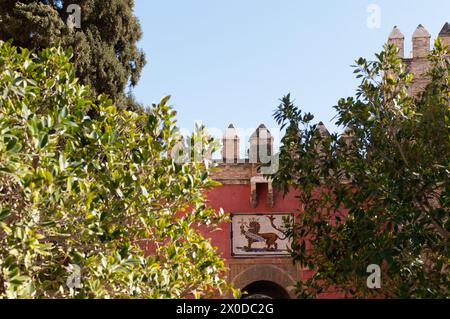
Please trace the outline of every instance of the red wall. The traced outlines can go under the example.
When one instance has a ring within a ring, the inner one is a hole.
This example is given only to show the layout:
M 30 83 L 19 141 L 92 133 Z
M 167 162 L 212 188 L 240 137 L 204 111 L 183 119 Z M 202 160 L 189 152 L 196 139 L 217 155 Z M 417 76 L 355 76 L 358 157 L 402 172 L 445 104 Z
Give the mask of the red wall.
M 258 184 L 257 188 L 258 200 L 258 204 L 256 208 L 252 208 L 250 204 L 250 185 L 246 184 L 235 184 L 231 185 L 224 185 L 216 187 L 207 193 L 210 206 L 216 209 L 222 208 L 228 214 L 237 213 L 295 213 L 299 212 L 300 205 L 297 197 L 297 192 L 291 191 L 285 196 L 281 193 L 274 190 L 274 208 L 269 208 L 267 204 L 267 185 L 263 184 Z M 227 260 L 232 259 L 231 252 L 231 223 L 222 223 L 220 231 L 210 232 L 204 236 L 211 238 L 214 246 L 218 247 L 223 257 Z M 333 290 L 323 293 L 318 296 L 319 299 L 327 299 L 342 298 L 343 296 L 333 289 Z M 314 272 L 310 270 L 300 270 L 302 279 L 312 278 Z M 261 261 L 270 262 L 281 258 L 279 257 L 272 257 L 274 258 L 258 259 Z
M 295 196 L 294 192 L 290 192 L 283 199 L 283 194 L 274 190 L 274 208 L 269 208 L 267 204 L 267 184 L 257 184 L 258 204 L 255 209 L 250 206 L 250 184 L 235 185 L 224 185 L 216 187 L 208 192 L 207 196 L 211 207 L 218 209 L 222 208 L 227 213 L 293 213 L 297 211 L 299 207 L 299 201 Z M 230 238 L 231 230 L 231 223 L 222 223 L 221 230 L 207 234 L 207 237 L 211 238 L 213 245 L 218 247 L 222 253 L 224 258 L 231 259 L 231 242 Z

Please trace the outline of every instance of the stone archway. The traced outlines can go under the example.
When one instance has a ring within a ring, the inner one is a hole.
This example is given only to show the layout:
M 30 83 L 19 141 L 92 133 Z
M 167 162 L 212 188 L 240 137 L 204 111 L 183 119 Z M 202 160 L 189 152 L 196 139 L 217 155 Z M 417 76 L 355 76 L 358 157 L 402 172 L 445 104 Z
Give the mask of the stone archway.
M 296 281 L 285 271 L 274 265 L 254 265 L 247 268 L 234 277 L 232 282 L 235 287 L 243 290 L 246 288 L 251 287 L 252 289 L 251 293 L 257 294 L 258 284 L 261 284 L 262 294 L 268 294 L 263 292 L 266 291 L 272 282 L 274 289 L 277 289 L 278 293 L 274 294 L 274 298 L 286 299 L 287 298 L 296 298 L 292 290 Z M 284 290 L 285 294 L 283 295 L 280 289 Z
M 259 281 L 255 282 L 242 289 L 249 294 L 243 296 L 243 299 L 292 299 L 288 292 L 284 288 L 273 282 L 267 281 Z

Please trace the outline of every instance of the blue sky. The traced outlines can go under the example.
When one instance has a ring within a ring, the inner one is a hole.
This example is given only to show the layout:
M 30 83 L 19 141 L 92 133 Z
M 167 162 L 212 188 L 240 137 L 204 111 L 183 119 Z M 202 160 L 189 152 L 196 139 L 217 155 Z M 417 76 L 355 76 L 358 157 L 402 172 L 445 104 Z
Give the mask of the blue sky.
M 277 127 L 272 118 L 272 114 L 282 96 L 290 92 L 302 109 L 314 113 L 317 121 L 323 121 L 331 131 L 340 131 L 333 124 L 333 107 L 340 98 L 353 95 L 358 82 L 354 78 L 350 65 L 360 56 L 372 58 L 375 52 L 380 51 L 394 25 L 398 25 L 407 38 L 405 52 L 409 53 L 411 49 L 411 35 L 420 22 L 435 38 L 446 21 L 450 21 L 450 0 L 444 0 L 319 0 L 315 1 L 279 0 L 135 0 L 135 12 L 139 19 L 143 30 L 143 39 L 138 45 L 145 51 L 148 61 L 134 94 L 139 101 L 147 105 L 166 95 L 172 95 L 171 103 L 178 112 L 178 126 L 191 131 L 196 121 L 203 121 L 217 136 L 230 122 L 248 132 L 262 123 L 273 129 Z M 380 9 L 379 29 L 376 24 L 376 11 L 370 11 L 372 3 Z M 367 19 L 375 23 L 371 29 L 367 24 Z

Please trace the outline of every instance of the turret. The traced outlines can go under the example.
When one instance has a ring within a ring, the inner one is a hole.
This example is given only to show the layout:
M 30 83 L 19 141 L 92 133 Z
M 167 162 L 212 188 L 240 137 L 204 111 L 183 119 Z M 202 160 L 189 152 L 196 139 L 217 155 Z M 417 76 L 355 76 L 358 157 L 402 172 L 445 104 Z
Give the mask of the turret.
M 325 137 L 323 138 L 330 136 L 330 134 L 323 122 L 319 122 L 319 123 L 316 128 L 316 129 L 322 137 Z
M 263 123 L 261 124 L 251 136 L 249 141 L 250 145 L 249 150 L 249 159 L 250 163 L 266 163 L 270 161 L 266 157 L 272 156 L 273 150 L 273 138 L 270 132 Z
M 439 34 L 439 36 L 438 36 L 442 43 L 450 47 L 450 25 L 447 21 L 442 29 Z
M 392 31 L 389 37 L 388 42 L 388 43 L 396 45 L 399 49 L 399 53 L 398 54 L 400 58 L 404 58 L 404 43 L 405 37 L 398 27 L 396 26 L 395 26 Z
M 323 122 L 319 122 L 319 123 L 316 127 L 316 131 L 318 132 L 322 139 L 325 139 L 330 136 L 330 134 Z M 323 145 L 322 143 L 318 143 L 316 147 L 316 151 L 317 151 L 320 153 L 324 152 L 323 151 Z
M 429 32 L 420 24 L 417 28 L 413 34 L 413 58 L 422 58 L 426 57 L 430 50 L 430 42 L 431 36 Z
M 351 146 L 351 144 L 355 139 L 355 134 L 352 128 L 351 127 L 347 127 L 341 135 L 341 140 L 345 142 L 348 145 L 346 146 Z
M 235 128 L 233 124 L 230 124 L 226 130 L 223 136 L 223 141 L 222 156 L 224 163 L 237 163 L 239 159 L 239 137 Z

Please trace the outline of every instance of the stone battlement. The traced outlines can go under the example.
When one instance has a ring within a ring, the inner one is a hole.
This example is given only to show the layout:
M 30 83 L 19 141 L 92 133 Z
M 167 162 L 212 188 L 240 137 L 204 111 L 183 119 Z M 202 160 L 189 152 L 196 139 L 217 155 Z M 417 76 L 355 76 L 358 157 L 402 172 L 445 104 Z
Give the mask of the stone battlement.
M 394 27 L 388 39 L 388 43 L 396 45 L 399 49 L 399 57 L 403 59 L 403 61 L 406 66 L 408 71 L 413 73 L 416 76 L 410 89 L 410 94 L 417 96 L 420 91 L 425 87 L 429 80 L 425 75 L 429 67 L 429 62 L 426 58 L 430 51 L 431 41 L 431 34 L 427 31 L 423 25 L 419 24 L 412 36 L 412 52 L 407 58 L 405 55 L 405 36 L 397 26 Z M 450 47 L 450 24 L 446 22 L 438 36 L 442 43 Z
M 252 207 L 256 207 L 258 200 L 257 188 L 259 184 L 267 185 L 268 199 L 268 206 L 273 207 L 273 195 L 272 184 L 270 178 L 265 178 L 263 172 L 261 172 L 261 164 L 271 165 L 276 171 L 277 159 L 277 155 L 274 154 L 273 143 L 274 139 L 271 133 L 263 123 L 259 126 L 250 137 L 247 151 L 247 155 L 244 159 L 240 157 L 240 138 L 234 125 L 230 124 L 223 135 L 222 144 L 221 159 L 215 160 L 219 168 L 212 173 L 212 177 L 223 184 L 233 185 L 246 184 L 251 186 L 251 192 L 250 201 Z M 429 67 L 429 63 L 426 56 L 430 53 L 431 39 L 431 34 L 420 24 L 412 35 L 412 52 L 410 57 L 405 57 L 404 46 L 405 37 L 398 27 L 394 27 L 388 39 L 388 43 L 395 44 L 399 49 L 399 54 L 408 70 L 414 74 L 415 78 L 410 89 L 410 94 L 417 96 L 420 91 L 425 87 L 429 80 L 425 75 Z M 444 45 L 450 46 L 450 24 L 446 23 L 439 34 L 439 37 Z M 328 130 L 321 121 L 317 126 L 317 130 L 322 134 L 329 134 Z M 351 132 L 347 129 L 342 135 L 343 139 L 351 139 Z

